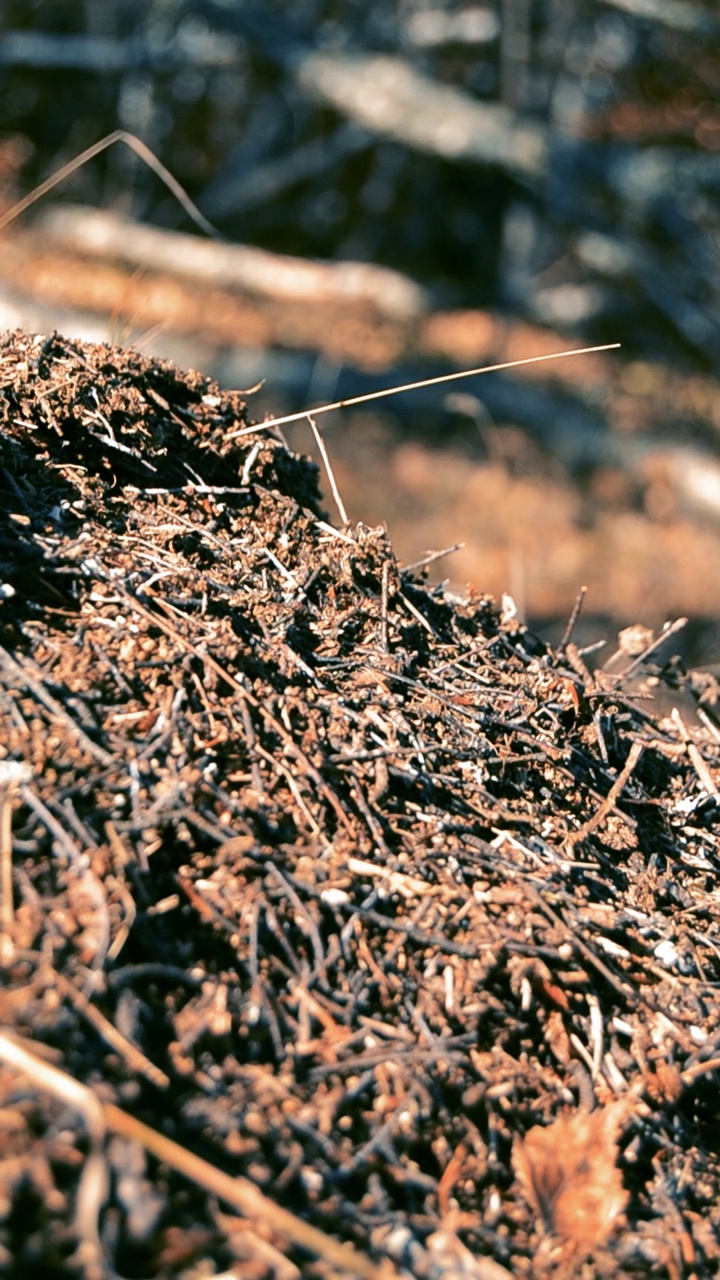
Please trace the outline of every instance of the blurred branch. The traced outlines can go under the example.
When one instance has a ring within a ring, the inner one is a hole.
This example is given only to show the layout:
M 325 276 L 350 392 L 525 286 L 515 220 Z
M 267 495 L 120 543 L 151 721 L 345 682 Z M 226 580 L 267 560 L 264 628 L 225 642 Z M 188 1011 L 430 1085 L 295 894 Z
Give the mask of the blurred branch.
M 477 4 L 453 13 L 434 8 L 426 8 L 410 12 L 403 22 L 404 39 L 410 44 L 420 48 L 432 49 L 448 44 L 454 44 L 479 46 L 494 43 L 500 32 L 500 24 L 497 15 L 491 7 Z
M 169 71 L 180 66 L 226 67 L 235 64 L 239 58 L 236 42 L 224 35 L 203 34 L 201 38 L 190 41 L 158 42 L 137 38 L 118 40 L 94 35 L 56 34 L 49 31 L 10 31 L 0 36 L 0 65 L 42 69 L 71 70 L 102 74 L 122 73 L 139 67 Z
M 681 0 L 605 0 L 605 4 L 629 14 L 634 17 L 658 22 L 665 26 L 694 35 L 716 35 L 720 29 L 720 23 L 709 11 Z
M 522 107 L 525 103 L 526 92 L 531 52 L 530 23 L 530 0 L 501 0 L 501 10 L 502 16 L 500 46 L 501 60 L 501 89 L 502 99 L 506 106 L 513 108 Z

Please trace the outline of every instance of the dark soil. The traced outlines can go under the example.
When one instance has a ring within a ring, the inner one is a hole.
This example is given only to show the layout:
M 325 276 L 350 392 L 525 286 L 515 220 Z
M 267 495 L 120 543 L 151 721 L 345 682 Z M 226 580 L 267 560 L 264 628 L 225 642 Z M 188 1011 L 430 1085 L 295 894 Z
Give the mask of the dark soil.
M 720 935 L 717 922 L 719 736 L 711 682 L 687 673 L 638 627 L 608 669 L 591 674 L 569 633 L 553 652 L 487 596 L 451 597 L 398 565 L 383 527 L 333 529 L 323 513 L 316 467 L 267 433 L 232 439 L 245 407 L 202 377 L 124 350 L 14 332 L 0 346 L 0 833 L 3 987 L 0 1044 L 0 1268 L 9 1276 L 338 1276 L 598 1276 L 714 1276 L 720 1260 L 720 1181 L 717 1076 L 720 1065 Z

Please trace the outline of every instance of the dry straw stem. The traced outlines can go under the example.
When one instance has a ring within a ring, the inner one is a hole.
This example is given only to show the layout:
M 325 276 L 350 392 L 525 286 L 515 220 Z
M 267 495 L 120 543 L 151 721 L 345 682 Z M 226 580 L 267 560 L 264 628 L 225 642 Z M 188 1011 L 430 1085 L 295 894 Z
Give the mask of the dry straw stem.
M 351 1246 L 338 1241 L 276 1204 L 245 1178 L 234 1178 L 114 1105 L 101 1102 L 93 1092 L 56 1067 L 45 1062 L 19 1044 L 10 1036 L 0 1030 L 0 1059 L 30 1080 L 39 1088 L 70 1106 L 82 1116 L 93 1140 L 97 1143 L 108 1134 L 114 1134 L 140 1145 L 157 1159 L 232 1207 L 246 1218 L 269 1227 L 294 1245 L 306 1250 L 332 1266 L 364 1280 L 399 1280 L 398 1273 L 388 1260 L 378 1266 Z
M 117 142 L 124 143 L 159 176 L 195 224 L 209 236 L 215 239 L 223 239 L 220 232 L 205 218 L 180 184 L 147 145 L 135 135 L 124 130 L 116 130 L 89 147 L 63 166 L 3 214 L 0 218 L 0 232 L 36 202 L 88 162 Z
M 304 410 L 240 428 L 228 433 L 229 440 L 255 434 L 307 419 L 310 425 L 325 467 L 332 492 L 343 524 L 347 528 L 350 522 L 336 480 L 325 443 L 314 419 L 320 415 L 344 408 L 352 407 L 412 390 L 440 385 L 461 379 L 547 361 L 617 349 L 621 343 L 611 343 L 575 349 L 499 363 L 432 377 L 334 402 L 309 410 Z M 434 630 L 401 590 L 400 595 L 407 609 L 432 636 Z M 567 643 L 579 614 L 586 588 L 583 587 L 563 640 Z M 445 551 L 431 554 L 413 567 L 427 563 L 449 552 Z M 383 601 L 383 634 L 385 634 L 385 612 L 387 603 L 385 583 Z M 458 543 L 450 551 L 455 550 L 464 544 Z
M 493 364 L 436 376 L 372 392 L 327 404 L 322 406 L 270 419 L 264 422 L 236 429 L 228 434 L 228 439 L 235 439 L 284 425 L 344 408 L 352 407 L 405 392 L 444 384 L 462 379 L 548 361 L 618 349 L 622 344 L 617 342 L 574 349 Z
M 343 525 L 347 526 L 349 522 L 346 509 L 340 494 L 330 460 L 323 438 L 311 414 L 308 412 L 307 416 L 319 451 L 323 461 L 331 488 Z

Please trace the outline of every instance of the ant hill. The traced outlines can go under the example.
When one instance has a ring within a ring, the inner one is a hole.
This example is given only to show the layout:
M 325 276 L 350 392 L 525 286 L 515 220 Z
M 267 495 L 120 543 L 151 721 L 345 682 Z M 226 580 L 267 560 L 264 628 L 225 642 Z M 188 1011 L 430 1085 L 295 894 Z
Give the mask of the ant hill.
M 261 1277 L 408 1275 L 506 1280 L 511 1276 L 712 1275 L 720 1257 L 720 1154 L 717 1119 L 720 970 L 717 900 L 720 739 L 709 683 L 658 657 L 659 646 L 638 626 L 616 664 L 592 672 L 569 630 L 553 652 L 519 623 L 510 600 L 451 596 L 396 560 L 384 529 L 328 523 L 315 466 L 268 433 L 229 438 L 246 420 L 244 403 L 202 377 L 128 351 L 12 332 L 0 344 L 0 824 L 2 964 L 0 1255 L 13 1276 L 38 1265 L 57 1276 L 194 1274 L 197 1266 Z

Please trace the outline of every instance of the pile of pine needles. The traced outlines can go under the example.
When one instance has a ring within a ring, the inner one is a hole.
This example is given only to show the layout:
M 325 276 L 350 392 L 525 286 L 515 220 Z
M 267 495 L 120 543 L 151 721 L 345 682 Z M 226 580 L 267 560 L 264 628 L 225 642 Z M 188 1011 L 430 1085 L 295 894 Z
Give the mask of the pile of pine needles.
M 12 332 L 0 344 L 0 1263 L 6 1275 L 197 1277 L 455 1276 L 710 1276 L 720 1261 L 720 1167 L 716 1101 L 720 1046 L 720 933 L 718 919 L 720 731 L 691 674 L 657 663 L 657 642 L 642 639 L 616 674 L 590 670 L 569 629 L 555 652 L 486 596 L 457 599 L 396 562 L 384 529 L 327 522 L 314 463 L 291 452 L 278 431 L 244 435 L 245 405 L 204 378 L 126 351 Z M 651 695 L 660 686 L 678 702 L 666 717 Z

